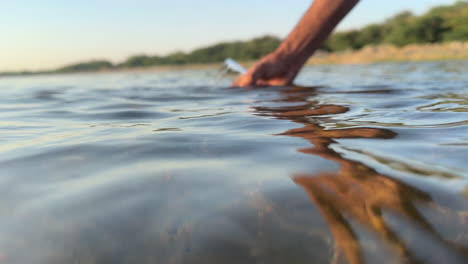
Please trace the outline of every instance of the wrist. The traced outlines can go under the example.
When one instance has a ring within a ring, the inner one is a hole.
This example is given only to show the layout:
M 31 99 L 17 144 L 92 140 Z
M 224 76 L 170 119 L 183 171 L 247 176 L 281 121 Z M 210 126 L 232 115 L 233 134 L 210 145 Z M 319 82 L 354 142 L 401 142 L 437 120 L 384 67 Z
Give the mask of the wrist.
M 291 67 L 302 67 L 309 58 L 311 56 L 308 54 L 306 54 L 306 52 L 299 49 L 296 49 L 288 47 L 285 43 L 282 43 L 274 52 L 278 59 L 282 61 L 285 64 Z

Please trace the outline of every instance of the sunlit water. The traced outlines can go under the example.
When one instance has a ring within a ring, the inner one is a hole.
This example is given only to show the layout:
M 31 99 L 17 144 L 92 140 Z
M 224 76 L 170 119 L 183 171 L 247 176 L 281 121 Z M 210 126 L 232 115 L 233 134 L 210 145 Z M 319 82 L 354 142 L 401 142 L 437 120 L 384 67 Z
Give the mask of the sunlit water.
M 434 62 L 430 63 L 401 63 L 354 66 L 319 66 L 306 68 L 297 81 L 307 87 L 251 89 L 227 88 L 231 80 L 226 77 L 219 78 L 215 71 L 143 72 L 62 75 L 0 78 L 0 263 L 27 264 L 95 263 L 100 264 L 138 263 L 457 263 L 468 263 L 468 62 Z

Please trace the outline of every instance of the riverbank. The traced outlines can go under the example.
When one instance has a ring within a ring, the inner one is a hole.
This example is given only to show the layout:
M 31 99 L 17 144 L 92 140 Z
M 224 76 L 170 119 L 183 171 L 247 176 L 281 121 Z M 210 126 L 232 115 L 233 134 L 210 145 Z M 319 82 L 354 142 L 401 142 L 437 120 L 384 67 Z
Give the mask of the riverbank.
M 440 44 L 413 44 L 402 47 L 398 47 L 391 45 L 369 45 L 359 50 L 351 50 L 347 51 L 330 53 L 325 51 L 319 51 L 308 61 L 307 65 L 342 64 L 363 64 L 383 62 L 426 61 L 451 60 L 468 60 L 468 42 L 451 42 Z M 104 69 L 93 71 L 85 71 L 89 73 L 92 72 L 98 73 L 103 72 L 133 72 L 156 71 L 204 70 L 220 69 L 223 63 L 211 63 L 209 64 L 193 64 L 171 65 L 152 66 L 142 67 L 114 68 Z M 5 76 L 17 76 L 47 74 L 61 74 L 61 72 L 25 72 L 21 73 L 0 73 L 0 77 Z M 244 62 L 240 62 L 246 69 L 256 61 L 248 61 Z M 75 73 L 82 73 L 79 70 Z
M 392 45 L 369 45 L 359 50 L 330 53 L 324 52 L 318 52 L 309 60 L 308 64 L 359 64 L 380 62 L 401 61 L 421 61 L 444 60 L 463 60 L 468 59 L 468 42 L 449 42 L 451 43 L 433 44 L 414 44 L 405 46 L 400 48 Z
M 364 64 L 382 62 L 426 61 L 451 60 L 468 60 L 468 42 L 450 42 L 441 44 L 413 44 L 402 47 L 398 47 L 391 45 L 369 45 L 359 50 L 351 50 L 347 51 L 330 53 L 325 51 L 318 51 L 307 63 L 308 65 L 339 64 Z M 222 63 L 214 63 L 210 64 L 195 64 L 173 65 L 116 69 L 111 71 L 161 71 L 184 70 L 204 70 L 222 68 Z M 254 61 L 249 61 L 245 62 L 240 62 L 243 66 L 247 68 L 256 62 Z

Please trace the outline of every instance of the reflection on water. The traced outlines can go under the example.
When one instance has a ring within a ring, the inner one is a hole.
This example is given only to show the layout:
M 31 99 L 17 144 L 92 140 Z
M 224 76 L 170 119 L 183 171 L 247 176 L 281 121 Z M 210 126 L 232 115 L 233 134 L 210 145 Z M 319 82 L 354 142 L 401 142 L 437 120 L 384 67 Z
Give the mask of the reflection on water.
M 35 264 L 230 263 L 466 263 L 468 240 L 468 168 L 466 157 L 468 143 L 467 86 L 466 62 L 422 63 L 311 67 L 305 70 L 298 81 L 318 87 L 275 87 L 254 90 L 228 89 L 231 80 L 218 80 L 215 71 L 200 71 L 85 74 L 4 78 L 0 82 L 0 264 Z
M 468 261 L 468 247 L 453 238 L 447 238 L 436 230 L 430 222 L 418 209 L 418 205 L 423 205 L 427 208 L 447 213 L 449 208 L 443 209 L 431 199 L 429 194 L 405 183 L 382 174 L 360 162 L 353 161 L 332 149 L 330 145 L 336 143 L 335 139 L 354 138 L 381 139 L 390 139 L 395 137 L 396 133 L 388 129 L 370 128 L 350 128 L 325 130 L 322 126 L 309 122 L 305 116 L 341 114 L 349 110 L 345 107 L 334 105 L 315 105 L 307 102 L 315 88 L 295 87 L 281 92 L 286 93 L 284 101 L 304 101 L 303 105 L 291 107 L 257 107 L 256 110 L 263 114 L 267 114 L 283 119 L 287 119 L 305 126 L 300 128 L 291 129 L 279 135 L 304 138 L 311 143 L 314 147 L 297 149 L 303 153 L 317 155 L 340 164 L 340 169 L 337 171 L 298 175 L 293 178 L 296 183 L 305 189 L 313 203 L 318 207 L 328 224 L 336 242 L 337 248 L 348 262 L 353 264 L 364 263 L 363 249 L 358 234 L 350 222 L 356 222 L 366 229 L 375 233 L 394 254 L 399 258 L 398 262 L 411 263 L 428 263 L 428 255 L 432 255 L 438 263 L 463 263 Z M 403 238 L 402 230 L 393 229 L 384 216 L 389 212 L 394 214 L 401 220 L 405 220 L 425 234 L 418 234 L 418 238 L 406 238 L 416 242 L 410 246 Z M 431 239 L 440 247 L 421 245 L 420 238 Z M 370 263 L 384 262 L 382 253 L 374 256 Z M 451 226 L 455 229 L 464 230 L 463 222 L 458 226 Z

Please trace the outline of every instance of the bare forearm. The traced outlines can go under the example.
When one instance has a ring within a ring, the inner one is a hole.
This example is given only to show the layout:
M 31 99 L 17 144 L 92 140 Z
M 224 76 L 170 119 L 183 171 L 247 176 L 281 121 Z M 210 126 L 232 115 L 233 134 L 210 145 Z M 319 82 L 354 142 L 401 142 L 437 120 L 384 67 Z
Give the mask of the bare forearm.
M 234 82 L 232 86 L 268 86 L 275 85 L 279 86 L 286 85 L 291 85 L 302 67 L 310 56 L 319 48 L 331 32 L 336 26 L 357 3 L 360 0 L 315 0 L 294 29 L 289 35 L 275 51 L 265 56 Z
M 278 52 L 291 59 L 296 63 L 305 63 L 310 56 L 318 49 L 340 21 L 345 17 L 358 2 L 360 0 L 315 0 L 294 29 L 278 48 Z

